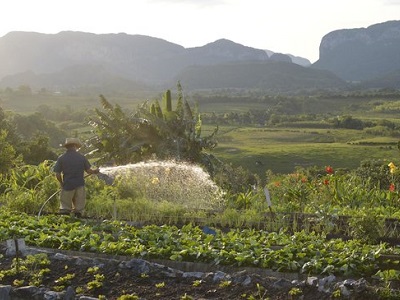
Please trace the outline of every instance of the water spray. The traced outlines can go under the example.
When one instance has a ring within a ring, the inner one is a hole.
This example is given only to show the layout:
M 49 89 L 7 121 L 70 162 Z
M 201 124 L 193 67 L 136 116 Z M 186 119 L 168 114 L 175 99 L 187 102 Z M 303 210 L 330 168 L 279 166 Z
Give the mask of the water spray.
M 180 205 L 190 210 L 214 210 L 220 208 L 224 201 L 222 196 L 223 192 L 210 178 L 209 174 L 203 170 L 200 166 L 184 162 L 153 160 L 155 161 L 138 162 L 138 163 L 116 166 L 102 168 L 101 171 L 110 177 L 115 178 L 124 187 L 130 188 L 134 187 L 136 194 L 143 195 L 149 200 L 160 203 L 164 201 Z

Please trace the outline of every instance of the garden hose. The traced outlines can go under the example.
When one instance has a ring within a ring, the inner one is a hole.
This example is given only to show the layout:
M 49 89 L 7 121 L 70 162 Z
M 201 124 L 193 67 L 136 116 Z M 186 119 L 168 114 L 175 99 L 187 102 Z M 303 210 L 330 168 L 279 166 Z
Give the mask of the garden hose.
M 61 189 L 58 190 L 51 195 L 43 204 L 40 209 L 38 213 L 38 218 L 39 218 L 44 207 L 54 196 L 61 192 Z
M 107 175 L 102 173 L 97 173 L 99 174 L 96 174 L 98 178 L 102 180 L 108 185 L 112 185 L 114 180 L 113 178 Z M 38 213 L 38 217 L 39 219 L 42 212 L 42 211 L 46 204 L 56 195 L 62 191 L 62 189 L 59 189 L 50 196 L 43 204 L 40 209 Z M 92 174 L 89 174 L 84 177 L 85 178 L 91 175 Z

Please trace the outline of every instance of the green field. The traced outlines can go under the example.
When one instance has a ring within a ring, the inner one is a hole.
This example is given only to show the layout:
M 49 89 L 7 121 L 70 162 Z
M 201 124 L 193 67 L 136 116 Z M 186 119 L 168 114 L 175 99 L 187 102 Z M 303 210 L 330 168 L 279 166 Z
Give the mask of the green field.
M 330 165 L 336 168 L 345 168 L 352 169 L 358 167 L 361 161 L 368 159 L 377 159 L 398 160 L 399 152 L 396 146 L 398 139 L 388 137 L 374 137 L 366 135 L 363 131 L 339 129 L 326 130 L 282 128 L 278 129 L 231 127 L 221 127 L 218 136 L 218 146 L 213 150 L 214 155 L 225 161 L 231 162 L 237 166 L 241 165 L 263 177 L 268 169 L 276 173 L 291 173 L 298 167 L 325 166 Z

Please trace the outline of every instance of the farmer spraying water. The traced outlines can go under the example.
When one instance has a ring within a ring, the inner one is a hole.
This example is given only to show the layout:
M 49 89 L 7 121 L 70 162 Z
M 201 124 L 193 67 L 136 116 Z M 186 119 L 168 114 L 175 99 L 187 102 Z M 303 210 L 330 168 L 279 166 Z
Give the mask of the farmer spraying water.
M 59 213 L 65 215 L 69 215 L 72 213 L 77 217 L 81 217 L 85 207 L 86 201 L 85 184 L 84 173 L 93 174 L 97 174 L 100 172 L 98 168 L 93 169 L 89 161 L 85 156 L 78 152 L 78 149 L 83 145 L 78 138 L 67 138 L 63 146 L 66 148 L 65 153 L 59 156 L 53 169 L 61 186 L 60 203 L 60 208 Z

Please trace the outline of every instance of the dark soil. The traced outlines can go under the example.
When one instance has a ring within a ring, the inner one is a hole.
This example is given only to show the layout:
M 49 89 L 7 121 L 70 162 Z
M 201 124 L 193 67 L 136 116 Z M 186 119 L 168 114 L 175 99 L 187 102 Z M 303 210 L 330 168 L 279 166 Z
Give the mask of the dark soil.
M 264 277 L 257 274 L 240 272 L 250 276 L 252 282 L 248 283 L 229 281 L 214 282 L 212 272 L 200 279 L 192 277 L 186 279 L 179 270 L 176 277 L 167 276 L 162 272 L 145 274 L 134 274 L 131 270 L 118 267 L 120 262 L 114 258 L 108 263 L 100 263 L 98 270 L 75 255 L 73 259 L 55 259 L 53 255 L 49 255 L 51 262 L 50 266 L 46 266 L 51 270 L 41 279 L 41 286 L 53 291 L 65 291 L 69 285 L 74 291 L 78 291 L 76 299 L 81 295 L 89 296 L 97 298 L 101 295 L 105 296 L 109 300 L 114 300 L 123 295 L 136 295 L 141 299 L 161 299 L 165 300 L 198 299 L 219 299 L 224 300 L 245 299 L 267 299 L 271 300 L 290 299 L 299 299 L 314 300 L 333 299 L 331 293 L 321 292 L 314 286 L 299 283 L 299 288 L 302 292 L 297 295 L 291 295 L 295 286 L 289 280 L 285 280 L 283 285 L 278 284 L 280 279 L 276 277 Z M 0 284 L 15 286 L 15 279 L 24 280 L 21 285 L 28 286 L 33 274 L 38 274 L 42 266 L 25 272 L 21 270 L 18 276 L 7 276 L 0 280 Z M 0 260 L 0 270 L 10 269 L 12 258 L 3 256 Z M 378 299 L 365 292 L 351 299 Z M 59 280 L 69 274 L 73 274 L 74 278 L 61 284 Z M 96 274 L 104 279 L 96 280 Z

